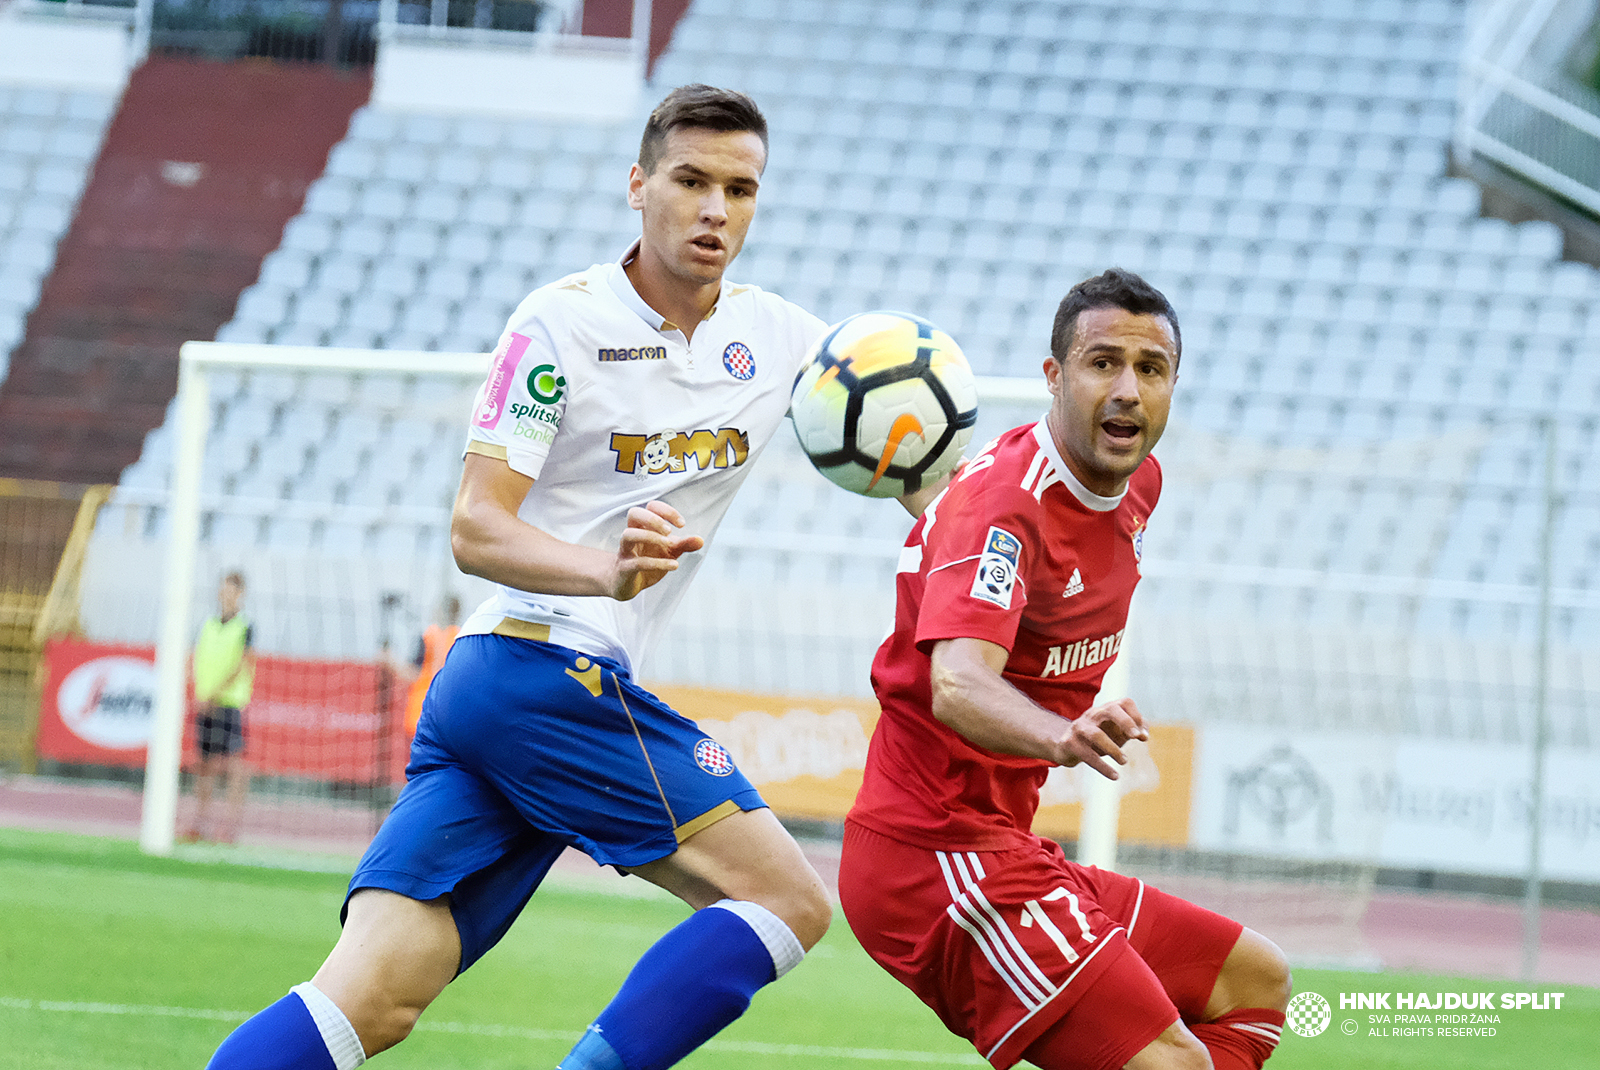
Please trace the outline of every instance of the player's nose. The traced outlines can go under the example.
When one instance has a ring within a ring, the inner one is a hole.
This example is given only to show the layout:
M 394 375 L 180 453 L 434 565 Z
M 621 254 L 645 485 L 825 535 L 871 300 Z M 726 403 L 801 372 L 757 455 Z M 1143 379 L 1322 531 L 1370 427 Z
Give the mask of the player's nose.
M 727 201 L 725 193 L 719 187 L 711 186 L 702 200 L 700 216 L 703 222 L 721 224 L 727 220 Z
M 1110 395 L 1113 400 L 1124 405 L 1137 405 L 1141 399 L 1138 374 L 1132 364 L 1123 364 L 1112 381 Z

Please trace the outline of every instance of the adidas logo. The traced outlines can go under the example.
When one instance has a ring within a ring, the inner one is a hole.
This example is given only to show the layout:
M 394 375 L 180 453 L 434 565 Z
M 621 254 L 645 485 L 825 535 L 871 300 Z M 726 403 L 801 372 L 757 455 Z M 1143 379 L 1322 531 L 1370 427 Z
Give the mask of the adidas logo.
M 1085 590 L 1085 586 L 1082 580 L 1080 570 L 1075 568 L 1071 576 L 1064 592 L 1063 597 L 1071 597 L 1080 594 Z

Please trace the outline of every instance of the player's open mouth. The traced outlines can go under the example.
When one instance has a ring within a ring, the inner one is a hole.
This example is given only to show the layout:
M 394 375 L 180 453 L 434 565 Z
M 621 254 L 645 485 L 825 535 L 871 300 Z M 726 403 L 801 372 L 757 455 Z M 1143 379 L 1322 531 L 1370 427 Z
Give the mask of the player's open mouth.
M 713 238 L 699 238 L 694 240 L 690 243 L 703 250 L 713 252 L 719 252 L 723 250 L 723 244 L 719 239 Z
M 1120 440 L 1130 440 L 1138 434 L 1139 429 L 1137 425 L 1121 423 L 1112 421 L 1106 421 L 1101 424 L 1102 428 L 1109 437 Z

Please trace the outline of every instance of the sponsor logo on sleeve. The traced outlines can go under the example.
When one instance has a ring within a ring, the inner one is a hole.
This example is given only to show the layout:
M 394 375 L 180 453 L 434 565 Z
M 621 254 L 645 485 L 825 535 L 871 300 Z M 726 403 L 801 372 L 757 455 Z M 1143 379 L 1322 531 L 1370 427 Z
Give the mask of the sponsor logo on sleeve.
M 1021 546 L 1019 540 L 1012 534 L 998 527 L 990 527 L 988 532 L 970 593 L 972 597 L 994 604 L 1004 609 L 1010 610 L 1016 579 Z
M 725 368 L 731 376 L 740 381 L 749 381 L 755 375 L 756 367 L 752 352 L 743 342 L 731 342 L 725 349 L 722 360 Z
M 533 368 L 529 373 L 526 384 L 529 393 L 533 400 L 545 405 L 556 405 L 564 395 L 566 379 L 556 374 L 555 366 L 551 364 L 542 364 Z
M 553 406 L 536 403 L 529 405 L 514 402 L 510 407 L 510 413 L 517 420 L 511 431 L 513 436 L 536 444 L 549 445 L 553 443 L 561 418 L 560 410 Z
M 475 415 L 474 424 L 479 427 L 490 428 L 496 426 L 505 408 L 517 367 L 531 342 L 530 338 L 511 331 L 502 340 L 495 353 L 488 377 L 483 401 Z

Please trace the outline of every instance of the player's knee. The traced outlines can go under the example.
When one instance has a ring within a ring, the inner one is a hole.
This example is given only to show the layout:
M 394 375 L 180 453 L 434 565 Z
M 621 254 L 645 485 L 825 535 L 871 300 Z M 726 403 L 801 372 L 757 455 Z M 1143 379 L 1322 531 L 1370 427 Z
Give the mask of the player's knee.
M 831 924 L 833 913 L 832 902 L 819 880 L 801 890 L 795 895 L 786 921 L 803 947 L 808 951 L 823 937 Z
M 1292 991 L 1292 972 L 1286 956 L 1274 942 L 1253 930 L 1245 928 L 1231 958 L 1238 957 L 1236 975 L 1232 983 L 1235 1007 L 1257 1007 L 1283 1010 L 1287 1007 Z
M 426 1005 L 392 1003 L 371 1016 L 356 1029 L 368 1057 L 373 1056 L 398 1044 L 410 1035 Z

